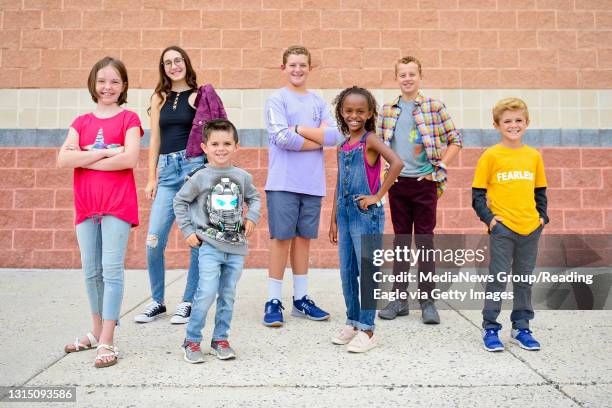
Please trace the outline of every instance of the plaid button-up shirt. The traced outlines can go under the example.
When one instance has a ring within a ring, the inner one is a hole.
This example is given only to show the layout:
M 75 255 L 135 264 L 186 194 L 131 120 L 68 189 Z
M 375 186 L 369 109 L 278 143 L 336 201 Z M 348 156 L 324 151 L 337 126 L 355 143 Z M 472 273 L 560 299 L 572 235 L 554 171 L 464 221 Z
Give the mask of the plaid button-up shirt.
M 432 176 L 433 180 L 437 182 L 439 197 L 446 187 L 446 170 L 439 166 L 444 151 L 448 145 L 453 144 L 462 147 L 462 140 L 460 132 L 456 129 L 452 120 L 442 102 L 432 98 L 426 97 L 420 93 L 415 97 L 413 115 L 417 129 L 422 139 L 428 161 L 433 165 L 434 169 Z M 383 105 L 377 120 L 377 135 L 383 139 L 385 143 L 389 146 L 394 135 L 396 124 L 401 112 L 399 105 L 400 97 L 391 102 Z

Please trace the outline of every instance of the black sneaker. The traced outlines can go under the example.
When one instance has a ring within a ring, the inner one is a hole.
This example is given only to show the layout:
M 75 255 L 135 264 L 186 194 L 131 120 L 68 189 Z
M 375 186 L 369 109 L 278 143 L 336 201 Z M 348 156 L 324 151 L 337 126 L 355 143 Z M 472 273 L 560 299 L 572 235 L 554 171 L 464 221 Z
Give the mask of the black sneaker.
M 136 315 L 134 318 L 135 321 L 141 323 L 146 323 L 150 322 L 154 320 L 162 314 L 166 314 L 166 306 L 155 301 L 151 302 L 145 309 L 143 313 Z
M 189 318 L 191 313 L 191 306 L 192 306 L 191 302 L 183 302 L 178 305 L 175 313 L 170 320 L 171 324 L 184 324 L 189 322 Z

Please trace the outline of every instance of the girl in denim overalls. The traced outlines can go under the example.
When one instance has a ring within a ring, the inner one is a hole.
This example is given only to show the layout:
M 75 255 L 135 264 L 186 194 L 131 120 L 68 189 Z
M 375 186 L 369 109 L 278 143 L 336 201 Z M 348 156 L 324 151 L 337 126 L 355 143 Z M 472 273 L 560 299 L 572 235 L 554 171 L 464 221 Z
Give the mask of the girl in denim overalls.
M 354 87 L 344 90 L 336 97 L 336 117 L 342 133 L 348 137 L 338 148 L 338 176 L 329 234 L 332 244 L 339 245 L 340 271 L 343 292 L 347 309 L 346 325 L 331 339 L 334 344 L 347 344 L 347 350 L 351 352 L 366 352 L 377 345 L 377 338 L 374 334 L 375 309 L 361 309 L 359 297 L 360 293 L 358 277 L 361 271 L 361 234 L 383 234 L 385 216 L 381 201 L 399 174 L 403 166 L 401 159 L 375 135 L 376 102 L 371 93 L 364 88 Z M 381 155 L 390 164 L 389 173 L 382 184 L 380 179 L 381 167 Z

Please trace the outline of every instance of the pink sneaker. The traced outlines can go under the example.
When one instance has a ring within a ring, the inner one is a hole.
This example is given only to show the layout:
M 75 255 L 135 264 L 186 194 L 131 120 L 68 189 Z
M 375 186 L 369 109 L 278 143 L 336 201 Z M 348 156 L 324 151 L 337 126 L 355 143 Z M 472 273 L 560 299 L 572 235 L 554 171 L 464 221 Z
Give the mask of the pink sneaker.
M 378 345 L 378 339 L 375 334 L 370 338 L 366 333 L 362 331 L 358 331 L 357 335 L 349 342 L 347 346 L 347 351 L 355 353 L 362 353 L 366 352 L 370 350 Z
M 344 345 L 348 343 L 357 335 L 358 331 L 353 326 L 349 325 L 345 325 L 331 340 L 333 344 Z

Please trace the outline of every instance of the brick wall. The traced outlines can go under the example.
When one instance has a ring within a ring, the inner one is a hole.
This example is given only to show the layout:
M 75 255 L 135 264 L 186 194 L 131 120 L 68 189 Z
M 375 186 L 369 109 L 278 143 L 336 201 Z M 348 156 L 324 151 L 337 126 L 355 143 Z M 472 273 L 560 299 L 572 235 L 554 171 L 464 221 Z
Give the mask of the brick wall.
M 73 227 L 72 171 L 56 168 L 57 149 L 26 148 L 14 149 L 0 149 L 0 267 L 23 268 L 79 268 L 80 260 Z M 612 233 L 612 148 L 542 148 L 549 186 L 549 215 L 551 220 L 546 233 L 574 232 L 579 233 Z M 472 210 L 470 185 L 476 161 L 483 148 L 464 148 L 450 172 L 448 189 L 439 203 L 437 232 L 457 233 L 462 232 L 480 233 L 484 229 Z M 328 197 L 324 199 L 319 239 L 312 242 L 311 267 L 334 267 L 338 266 L 337 249 L 331 246 L 327 239 L 335 175 L 335 158 L 333 150 L 326 149 Z M 144 268 L 146 259 L 144 250 L 150 202 L 144 198 L 143 189 L 146 182 L 146 151 L 142 150 L 138 167 L 135 171 L 139 195 L 141 225 L 133 230 L 130 238 L 126 267 L 131 268 Z M 267 150 L 254 148 L 242 148 L 237 152 L 236 163 L 253 174 L 256 185 L 261 191 L 267 172 Z M 246 261 L 247 267 L 266 267 L 268 254 L 267 215 L 265 209 L 255 234 L 250 243 L 250 253 Z M 189 256 L 181 235 L 174 226 L 166 253 L 168 268 L 186 268 Z M 387 216 L 386 230 L 391 233 L 390 217 Z
M 107 53 L 122 58 L 128 67 L 132 88 L 152 88 L 156 82 L 159 53 L 168 44 L 179 44 L 187 48 L 197 68 L 200 79 L 222 88 L 275 88 L 283 84 L 277 70 L 282 48 L 294 43 L 302 43 L 312 49 L 316 67 L 309 85 L 316 88 L 337 88 L 356 84 L 380 88 L 395 87 L 392 64 L 400 55 L 413 54 L 422 59 L 426 68 L 425 87 L 444 88 L 612 88 L 612 2 L 608 0 L 282 0 L 132 0 L 128 1 L 110 0 L 0 0 L 0 19 L 0 88 L 81 88 L 92 64 Z

